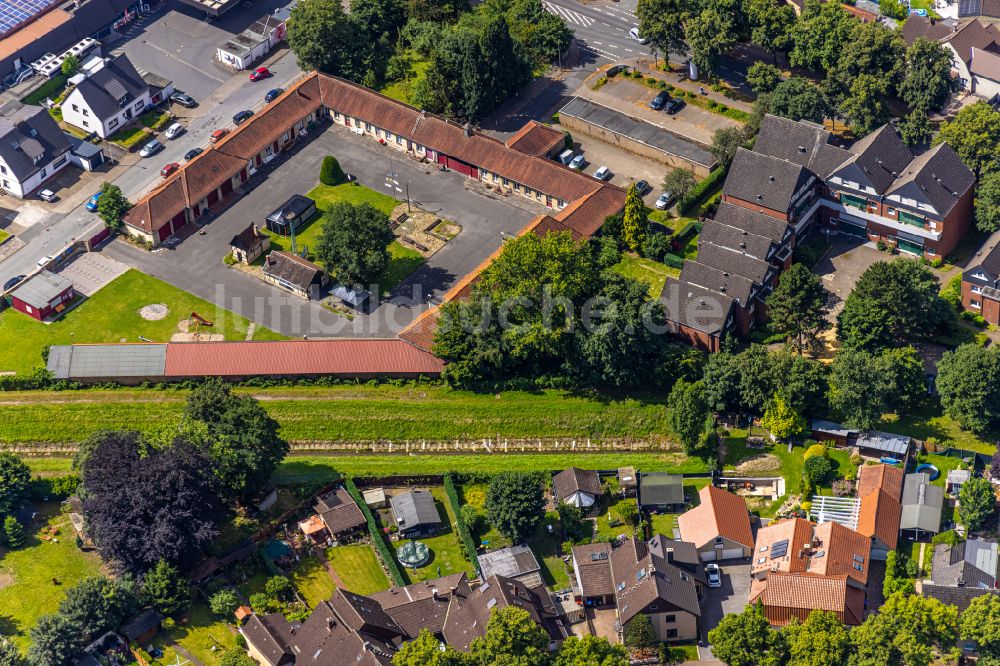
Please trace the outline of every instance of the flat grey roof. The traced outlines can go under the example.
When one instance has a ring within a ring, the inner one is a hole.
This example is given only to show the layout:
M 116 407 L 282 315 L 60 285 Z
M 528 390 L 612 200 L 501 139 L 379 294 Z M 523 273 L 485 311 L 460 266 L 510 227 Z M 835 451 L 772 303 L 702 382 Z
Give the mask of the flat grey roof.
M 540 567 L 533 553 L 527 545 L 517 545 L 482 554 L 478 557 L 483 579 L 487 579 L 494 574 L 512 578 L 539 571 Z
M 877 431 L 863 432 L 857 439 L 856 444 L 861 447 L 870 448 L 889 453 L 900 455 L 905 455 L 909 449 L 910 443 L 910 437 Z
M 929 532 L 938 533 L 940 529 L 944 495 L 944 491 L 942 487 L 930 485 L 930 476 L 925 473 L 912 473 L 906 475 L 903 488 L 900 530 L 911 529 L 919 529 Z
M 624 114 L 620 112 L 580 97 L 573 97 L 559 112 L 560 116 L 565 115 L 575 117 L 624 137 L 646 144 L 668 154 L 680 157 L 710 169 L 716 162 L 709 149 L 694 141 L 678 135 L 663 127 Z
M 51 301 L 72 286 L 72 282 L 65 278 L 44 270 L 19 285 L 9 295 L 38 309 L 46 307 Z
M 72 346 L 54 346 L 50 348 L 47 366 L 56 379 L 78 379 L 96 377 L 162 377 L 165 373 L 167 344 L 149 344 L 76 345 Z

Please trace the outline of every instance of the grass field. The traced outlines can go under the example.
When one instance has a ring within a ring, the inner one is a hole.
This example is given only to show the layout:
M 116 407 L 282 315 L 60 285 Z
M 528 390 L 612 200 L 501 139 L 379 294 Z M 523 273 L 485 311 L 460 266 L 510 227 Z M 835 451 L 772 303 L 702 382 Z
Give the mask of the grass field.
M 406 55 L 409 61 L 409 66 L 404 78 L 388 85 L 383 88 L 380 92 L 389 97 L 408 104 L 411 103 L 412 88 L 413 84 L 420 76 L 424 74 L 431 64 L 429 60 L 423 59 L 412 51 L 407 51 Z
M 60 513 L 57 502 L 39 505 L 43 525 L 58 527 L 57 542 L 41 541 L 37 535 L 29 535 L 25 546 L 11 552 L 0 547 L 0 634 L 9 636 L 23 651 L 28 645 L 27 634 L 42 614 L 54 612 L 68 589 L 84 578 L 101 574 L 101 561 L 97 553 L 85 553 L 77 548 L 74 533 L 68 517 Z
M 177 323 L 194 311 L 214 322 L 213 332 L 222 334 L 228 339 L 244 339 L 249 321 L 233 314 L 166 283 L 135 270 L 129 270 L 52 324 L 44 324 L 10 308 L 0 314 L 0 371 L 14 371 L 21 374 L 43 365 L 41 354 L 44 347 L 55 344 L 110 342 L 139 342 L 141 336 L 154 341 L 168 341 L 177 330 Z M 146 321 L 138 312 L 144 306 L 158 303 L 166 304 L 170 313 L 160 321 Z M 278 335 L 263 327 L 257 327 L 253 339 L 278 339 Z
M 224 651 L 237 649 L 235 635 L 229 625 L 216 619 L 204 602 L 198 601 L 185 613 L 186 623 L 178 622 L 175 627 L 166 632 L 161 632 L 152 643 L 161 648 L 173 642 L 186 650 L 206 666 L 217 666 Z
M 310 608 L 315 608 L 318 603 L 331 597 L 335 589 L 335 585 L 323 564 L 317 557 L 311 555 L 302 558 L 300 562 L 292 572 L 291 578 L 297 590 Z
M 349 591 L 365 595 L 381 591 L 390 588 L 389 581 L 371 545 L 345 545 L 327 549 L 326 556 L 329 561 Z
M 940 407 L 936 402 L 926 401 L 922 406 L 914 410 L 912 414 L 900 417 L 893 415 L 885 415 L 880 429 L 894 433 L 908 435 L 916 439 L 923 440 L 933 437 L 945 446 L 992 454 L 997 448 L 989 442 L 1000 440 L 1000 432 L 993 431 L 984 434 L 982 439 L 973 433 L 962 430 L 954 419 L 942 413 Z
M 0 244 L 1 244 L 9 238 L 12 237 L 10 233 L 4 230 L 0 229 Z
M 282 425 L 282 436 L 292 441 L 443 440 L 493 438 L 578 438 L 582 447 L 586 440 L 623 437 L 662 440 L 667 429 L 664 396 L 589 394 L 554 390 L 489 394 L 456 391 L 439 384 L 416 384 L 404 386 L 378 385 L 341 385 L 326 387 L 287 387 L 246 391 L 260 398 L 270 415 Z M 188 393 L 181 390 L 95 390 L 50 392 L 7 392 L 0 395 L 0 403 L 7 418 L 0 420 L 0 442 L 78 442 L 97 429 L 159 429 L 180 419 Z M 0 347 L 0 356 L 12 351 Z
M 625 255 L 619 263 L 612 267 L 612 270 L 626 277 L 632 278 L 649 285 L 650 298 L 658 298 L 662 291 L 666 278 L 679 276 L 680 270 L 669 267 L 662 263 L 650 259 Z

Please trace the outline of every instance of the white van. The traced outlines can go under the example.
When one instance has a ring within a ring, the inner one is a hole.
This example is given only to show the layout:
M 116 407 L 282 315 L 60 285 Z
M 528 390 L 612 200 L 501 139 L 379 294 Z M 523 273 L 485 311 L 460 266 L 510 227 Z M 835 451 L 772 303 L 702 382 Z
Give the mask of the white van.
M 558 156 L 558 160 L 564 165 L 568 165 L 572 161 L 574 157 L 574 151 L 570 149 L 567 149 Z

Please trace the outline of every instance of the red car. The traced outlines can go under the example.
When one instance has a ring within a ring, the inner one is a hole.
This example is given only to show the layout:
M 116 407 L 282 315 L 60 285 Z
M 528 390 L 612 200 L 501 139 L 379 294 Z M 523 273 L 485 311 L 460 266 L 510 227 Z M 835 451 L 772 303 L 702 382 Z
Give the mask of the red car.
M 251 81 L 256 82 L 267 78 L 271 76 L 271 72 L 269 71 L 267 67 L 259 67 L 251 72 L 249 77 Z
M 163 167 L 160 173 L 161 177 L 166 178 L 173 174 L 180 168 L 180 164 L 176 163 L 170 163 Z
M 215 130 L 211 135 L 209 140 L 213 143 L 217 143 L 219 141 L 229 133 L 229 129 L 225 128 Z

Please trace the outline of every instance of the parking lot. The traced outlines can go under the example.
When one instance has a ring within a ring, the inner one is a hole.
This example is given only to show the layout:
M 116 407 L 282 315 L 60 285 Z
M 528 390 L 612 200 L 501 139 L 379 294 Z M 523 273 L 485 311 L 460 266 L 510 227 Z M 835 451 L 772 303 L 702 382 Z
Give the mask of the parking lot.
M 706 593 L 701 605 L 702 613 L 701 623 L 703 641 L 707 644 L 707 632 L 719 625 L 724 615 L 741 613 L 745 607 L 748 599 L 751 579 L 751 564 L 749 559 L 725 561 L 720 564 L 722 575 L 722 586 L 718 588 L 706 588 Z M 710 649 L 700 648 L 702 659 L 711 659 Z
M 842 308 L 844 301 L 850 293 L 861 274 L 876 261 L 890 259 L 891 256 L 878 251 L 873 244 L 862 239 L 841 234 L 828 236 L 832 245 L 823 259 L 814 267 L 813 272 L 820 276 L 826 289 L 833 295 L 830 301 L 830 317 L 835 318 Z
M 634 182 L 645 179 L 651 188 L 643 197 L 646 204 L 652 206 L 659 195 L 661 190 L 660 186 L 664 177 L 672 168 L 657 162 L 635 155 L 601 140 L 585 136 L 579 137 L 573 136 L 577 141 L 574 150 L 578 153 L 583 152 L 589 164 L 582 170 L 591 176 L 602 166 L 607 166 L 613 175 L 606 181 L 626 189 Z

